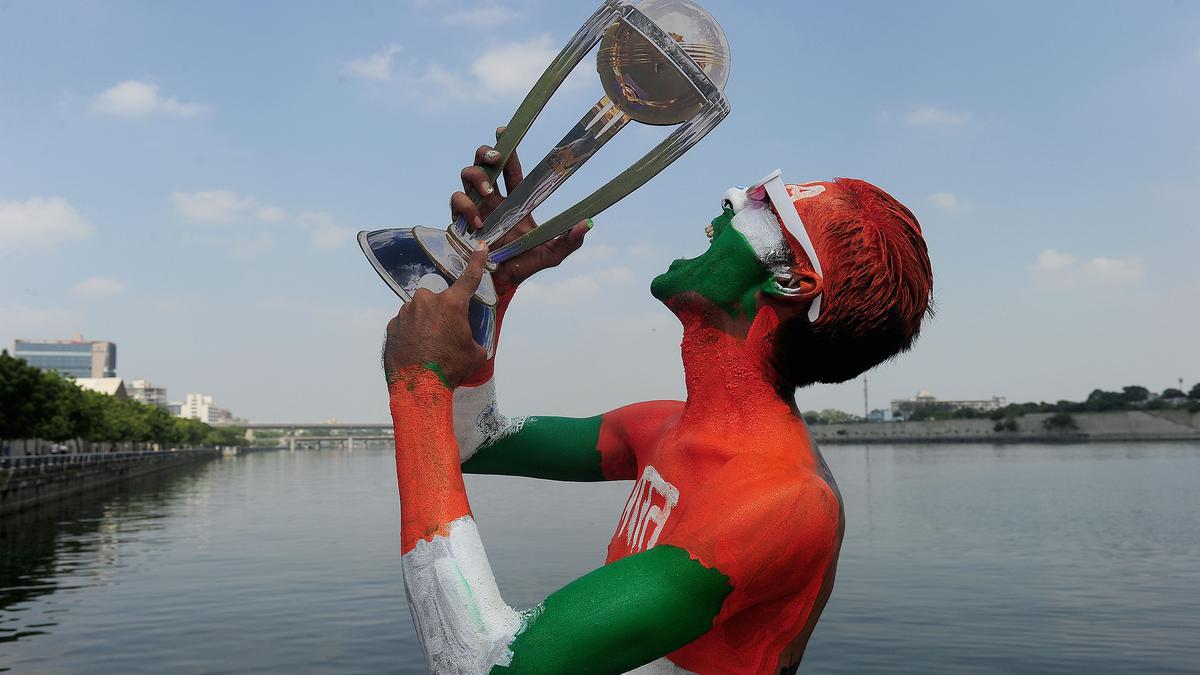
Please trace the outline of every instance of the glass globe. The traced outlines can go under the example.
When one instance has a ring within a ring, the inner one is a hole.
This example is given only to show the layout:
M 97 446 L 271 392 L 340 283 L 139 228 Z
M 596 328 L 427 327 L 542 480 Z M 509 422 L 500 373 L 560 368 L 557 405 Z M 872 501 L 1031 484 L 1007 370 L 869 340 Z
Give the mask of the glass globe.
M 672 125 L 681 123 L 695 116 L 705 104 L 685 74 L 680 72 L 646 38 L 623 22 L 616 22 L 606 33 L 601 42 L 597 58 L 597 68 L 605 94 L 623 111 L 637 121 L 652 125 Z M 679 43 L 718 88 L 723 88 L 728 78 L 730 67 L 729 47 L 722 29 L 709 13 L 690 0 L 643 0 L 636 7 Z

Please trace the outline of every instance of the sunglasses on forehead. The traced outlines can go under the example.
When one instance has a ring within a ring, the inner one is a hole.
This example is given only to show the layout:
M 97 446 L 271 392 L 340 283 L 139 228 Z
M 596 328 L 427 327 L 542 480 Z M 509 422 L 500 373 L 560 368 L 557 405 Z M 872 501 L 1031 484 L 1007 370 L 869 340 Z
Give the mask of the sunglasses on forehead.
M 795 207 L 781 176 L 781 170 L 777 169 L 764 178 L 745 190 L 745 195 L 748 200 L 765 204 L 771 207 L 782 222 L 787 231 L 798 241 L 818 275 L 823 275 L 822 267 L 805 226 Z M 819 316 L 822 296 L 818 294 L 813 300 L 808 311 L 809 322 L 815 322 Z

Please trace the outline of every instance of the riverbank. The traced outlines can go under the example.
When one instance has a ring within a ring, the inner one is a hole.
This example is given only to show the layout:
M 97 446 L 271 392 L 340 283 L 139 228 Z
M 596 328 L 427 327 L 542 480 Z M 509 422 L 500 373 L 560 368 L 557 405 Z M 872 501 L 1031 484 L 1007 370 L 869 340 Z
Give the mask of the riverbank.
M 1184 410 L 1162 410 L 1158 411 L 1128 411 L 1093 413 L 1076 413 L 1069 416 L 1076 428 L 1048 428 L 1046 421 L 1055 415 L 1051 413 L 1034 413 L 1012 418 L 1007 427 L 989 419 L 958 419 L 905 422 L 862 423 L 810 425 L 812 437 L 820 444 L 909 443 L 1047 443 L 1181 441 L 1200 441 L 1200 413 L 1190 413 Z
M 5 516 L 35 506 L 169 468 L 220 457 L 223 451 L 219 448 L 206 447 L 152 452 L 120 453 L 96 453 L 19 457 L 0 460 L 0 516 Z

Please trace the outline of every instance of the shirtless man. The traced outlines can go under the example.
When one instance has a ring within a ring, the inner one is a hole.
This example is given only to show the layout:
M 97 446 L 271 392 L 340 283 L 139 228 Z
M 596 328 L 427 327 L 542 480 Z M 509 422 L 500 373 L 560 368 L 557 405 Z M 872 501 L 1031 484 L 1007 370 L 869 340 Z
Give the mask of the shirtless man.
M 920 228 L 910 210 L 868 182 L 846 179 L 786 186 L 777 178 L 749 190 L 732 189 L 713 204 L 722 210 L 709 226 L 710 248 L 698 258 L 677 260 L 651 284 L 651 293 L 682 321 L 687 401 L 648 401 L 589 418 L 505 418 L 496 407 L 493 365 L 472 338 L 465 309 L 482 273 L 487 250 L 477 251 L 462 279 L 440 295 L 421 289 L 388 325 L 384 358 L 394 422 L 402 523 L 402 568 L 413 618 L 430 669 L 435 673 L 794 673 L 831 590 L 845 522 L 839 492 L 794 403 L 795 387 L 846 381 L 910 347 L 928 310 L 933 277 Z M 495 584 L 465 493 L 462 472 L 528 476 L 569 481 L 636 480 L 608 549 L 606 564 L 549 595 L 539 606 L 522 612 L 505 605 Z M 498 321 L 525 277 L 560 261 L 581 245 L 590 223 L 581 223 L 562 238 L 501 265 L 494 275 L 500 297 Z M 486 145 L 462 174 L 464 187 L 485 196 L 478 208 L 461 191 L 452 197 L 452 211 L 476 224 L 503 201 L 482 170 L 498 158 Z M 522 179 L 515 157 L 503 170 L 509 191 Z M 529 219 L 512 236 L 534 228 Z

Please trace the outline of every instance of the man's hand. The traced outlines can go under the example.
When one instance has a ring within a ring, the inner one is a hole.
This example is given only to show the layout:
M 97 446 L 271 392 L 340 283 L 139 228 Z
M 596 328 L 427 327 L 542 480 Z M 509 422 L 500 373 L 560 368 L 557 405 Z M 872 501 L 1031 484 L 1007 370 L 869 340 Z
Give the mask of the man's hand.
M 388 324 L 383 358 L 385 373 L 390 386 L 394 375 L 407 366 L 418 365 L 434 369 L 448 387 L 454 388 L 482 366 L 486 360 L 486 350 L 474 341 L 468 319 L 468 307 L 474 293 L 480 284 L 487 260 L 487 247 L 481 243 L 480 248 L 475 251 L 466 269 L 453 286 L 438 294 L 421 287 L 413 295 L 412 300 L 402 305 L 397 315 Z
M 483 222 L 504 200 L 497 187 L 488 180 L 484 167 L 496 167 L 501 156 L 492 146 L 483 145 L 476 151 L 475 164 L 462 170 L 461 175 L 464 191 L 453 193 L 450 203 L 453 218 L 462 217 L 474 231 L 482 228 Z M 509 290 L 540 270 L 556 266 L 582 245 L 584 237 L 591 226 L 590 221 L 581 221 L 564 235 L 500 264 L 492 275 L 498 290 Z M 524 179 L 519 159 L 514 151 L 502 169 L 507 192 L 511 193 Z M 536 228 L 536 224 L 531 215 L 523 219 L 492 247 L 497 248 Z M 465 192 L 473 190 L 483 198 L 478 207 Z M 503 132 L 503 127 L 497 130 L 497 136 Z

